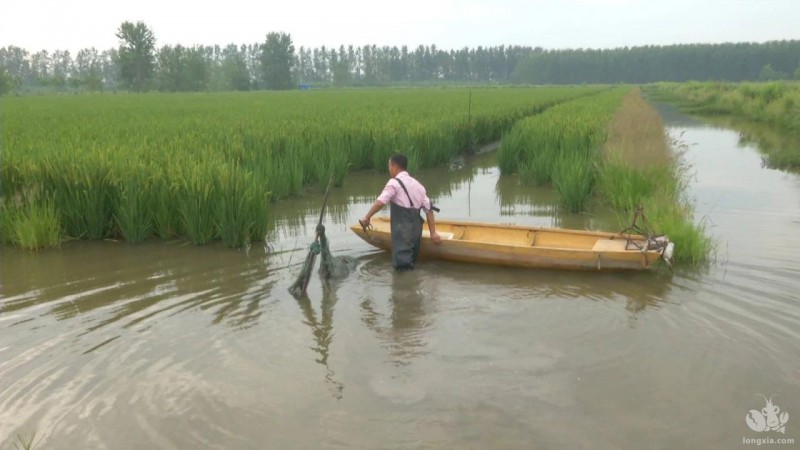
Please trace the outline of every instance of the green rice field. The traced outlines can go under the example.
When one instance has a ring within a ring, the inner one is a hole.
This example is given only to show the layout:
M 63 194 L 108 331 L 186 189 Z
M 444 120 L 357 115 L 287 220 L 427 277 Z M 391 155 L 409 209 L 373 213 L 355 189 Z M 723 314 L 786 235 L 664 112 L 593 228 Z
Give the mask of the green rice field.
M 363 169 L 385 170 L 386 161 L 394 151 L 409 154 L 411 169 L 438 165 L 476 146 L 497 140 L 518 121 L 562 102 L 602 91 L 602 87 L 530 88 L 353 90 L 202 94 L 89 95 L 3 98 L 2 133 L 3 241 L 29 248 L 57 245 L 59 239 L 52 228 L 61 229 L 64 237 L 96 239 L 120 237 L 134 244 L 154 235 L 162 238 L 185 237 L 198 245 L 220 239 L 233 248 L 265 237 L 270 202 L 301 193 L 309 185 L 326 183 L 331 176 L 338 185 L 349 171 Z M 43 229 L 33 234 L 53 239 L 21 240 L 16 229 L 38 217 L 56 217 L 59 224 L 37 219 Z

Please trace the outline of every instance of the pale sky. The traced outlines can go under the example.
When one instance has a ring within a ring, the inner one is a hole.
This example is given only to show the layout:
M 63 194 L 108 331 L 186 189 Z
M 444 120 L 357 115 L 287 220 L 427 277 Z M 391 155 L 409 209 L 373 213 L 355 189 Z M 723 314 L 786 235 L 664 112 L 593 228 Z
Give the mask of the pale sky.
M 257 1 L 231 0 L 208 2 L 197 0 L 8 0 L 0 11 L 0 47 L 15 45 L 31 51 L 65 49 L 75 54 L 79 49 L 92 46 L 101 50 L 118 46 L 114 33 L 122 21 L 143 21 L 154 30 L 158 45 L 235 44 L 261 42 L 269 31 L 290 32 L 296 47 L 347 44 L 406 45 L 413 48 L 421 44 L 434 44 L 443 49 L 509 44 L 555 48 L 606 48 L 640 45 L 663 45 L 676 43 L 759 42 L 770 40 L 800 39 L 800 0 L 518 0 L 409 0 L 390 2 L 375 0 L 287 1 Z

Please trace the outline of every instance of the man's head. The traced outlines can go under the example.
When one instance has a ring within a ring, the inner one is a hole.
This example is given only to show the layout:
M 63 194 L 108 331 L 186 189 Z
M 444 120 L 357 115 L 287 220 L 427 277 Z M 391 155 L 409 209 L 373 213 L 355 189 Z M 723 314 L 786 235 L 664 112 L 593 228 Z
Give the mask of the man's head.
M 394 177 L 401 172 L 407 170 L 407 165 L 408 161 L 406 156 L 401 154 L 395 154 L 390 157 L 388 164 L 388 169 L 391 176 Z

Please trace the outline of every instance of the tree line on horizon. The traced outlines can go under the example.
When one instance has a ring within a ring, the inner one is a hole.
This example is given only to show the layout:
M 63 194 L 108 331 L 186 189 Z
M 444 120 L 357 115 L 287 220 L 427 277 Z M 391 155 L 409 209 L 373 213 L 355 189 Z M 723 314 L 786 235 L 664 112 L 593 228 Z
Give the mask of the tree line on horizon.
M 240 91 L 266 89 L 291 89 L 300 86 L 380 86 L 410 84 L 474 83 L 507 84 L 584 84 L 645 83 L 661 81 L 760 81 L 800 78 L 800 40 L 759 43 L 692 44 L 630 47 L 604 50 L 584 49 L 546 50 L 540 47 L 502 46 L 444 50 L 433 45 L 414 48 L 372 45 L 307 48 L 296 49 L 289 34 L 271 32 L 261 43 L 221 46 L 199 46 L 165 45 L 157 48 L 155 33 L 143 22 L 125 22 L 117 29 L 118 47 L 101 51 L 94 48 L 80 50 L 74 57 L 67 51 L 31 53 L 16 46 L 0 47 L 0 93 L 50 91 L 156 91 L 175 92 L 204 91 Z

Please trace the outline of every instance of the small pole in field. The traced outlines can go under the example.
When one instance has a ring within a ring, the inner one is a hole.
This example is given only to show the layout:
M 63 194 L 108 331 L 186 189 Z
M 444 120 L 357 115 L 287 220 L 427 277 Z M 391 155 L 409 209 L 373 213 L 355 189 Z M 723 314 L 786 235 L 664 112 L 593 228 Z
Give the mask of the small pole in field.
M 471 101 L 472 93 L 470 88 L 469 92 L 468 113 L 468 147 L 467 149 L 470 154 L 474 152 L 473 137 L 472 137 L 471 114 Z

